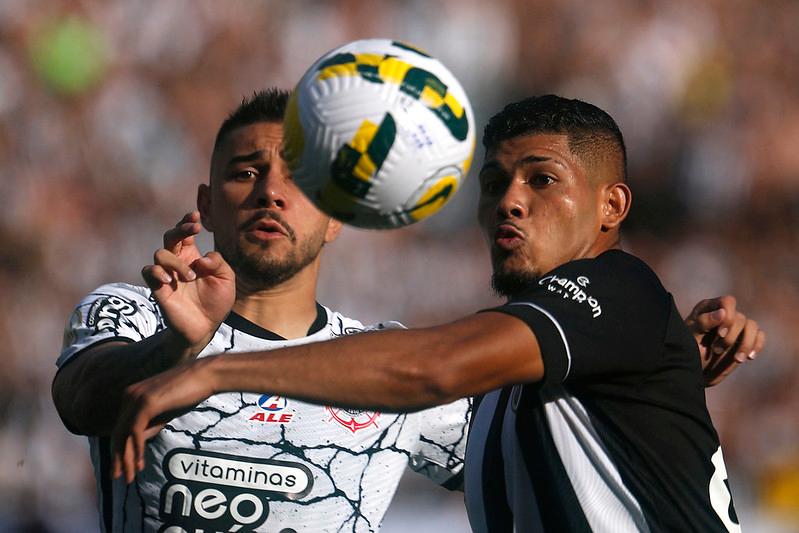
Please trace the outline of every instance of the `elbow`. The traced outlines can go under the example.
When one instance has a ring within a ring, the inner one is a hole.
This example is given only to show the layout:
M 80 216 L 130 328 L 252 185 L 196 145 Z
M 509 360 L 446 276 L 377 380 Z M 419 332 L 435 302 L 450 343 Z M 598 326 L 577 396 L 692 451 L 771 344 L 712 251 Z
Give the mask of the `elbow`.
M 60 418 L 66 429 L 72 434 L 86 436 L 94 436 L 98 434 L 96 428 L 92 427 L 90 422 L 93 418 L 90 412 L 93 404 L 87 396 L 86 387 L 77 388 L 72 386 L 72 381 L 59 372 L 54 380 L 51 391 L 53 402 Z

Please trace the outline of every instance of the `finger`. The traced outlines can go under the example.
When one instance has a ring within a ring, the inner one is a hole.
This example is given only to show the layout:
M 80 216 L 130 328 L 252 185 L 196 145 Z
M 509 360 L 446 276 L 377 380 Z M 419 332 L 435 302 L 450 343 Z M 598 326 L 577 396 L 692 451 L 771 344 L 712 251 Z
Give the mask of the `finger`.
M 726 329 L 731 325 L 735 316 L 737 304 L 736 299 L 732 296 L 727 295 L 700 301 L 694 308 L 686 321 L 691 329 L 693 333 L 706 333 L 718 327 L 720 337 L 724 337 L 727 333 Z
M 126 482 L 127 484 L 131 484 L 135 479 L 136 475 L 136 471 L 134 463 L 134 458 L 133 437 L 127 436 L 125 443 L 125 449 L 123 462 L 124 466 Z
M 717 332 L 719 337 L 727 337 L 731 328 L 735 323 L 737 319 L 737 301 L 735 297 L 728 295 L 716 299 L 720 309 L 724 310 L 724 317 L 717 326 L 718 330 Z
M 192 263 L 192 268 L 195 269 L 198 274 L 205 275 L 213 275 L 230 269 L 229 265 L 225 261 L 221 254 L 215 251 L 211 251 L 204 256 L 199 258 Z
M 200 232 L 202 227 L 199 221 L 199 213 L 195 211 L 186 215 L 174 228 L 171 228 L 165 232 L 163 237 L 164 247 L 174 252 L 183 241 L 188 241 L 183 244 L 189 244 L 192 237 Z
M 171 275 L 160 265 L 146 265 L 141 272 L 142 277 L 147 285 L 152 291 L 156 291 L 162 287 L 163 285 L 172 283 L 173 279 Z
M 741 335 L 747 322 L 747 318 L 743 313 L 737 312 L 731 324 L 728 322 L 724 322 L 730 325 L 725 326 L 727 331 L 724 337 L 716 335 L 711 344 L 711 352 L 715 355 L 720 355 L 734 348 L 736 349 L 743 337 Z
M 715 367 L 711 372 L 708 372 L 703 375 L 706 386 L 711 386 L 716 385 L 722 381 L 739 367 L 742 364 L 737 361 L 729 354 L 721 359 L 721 363 Z
M 718 308 L 711 311 L 705 312 L 694 316 L 693 319 L 689 325 L 693 333 L 703 334 L 711 331 L 718 327 L 723 322 L 727 315 L 726 310 L 722 308 Z
M 154 263 L 169 271 L 177 273 L 180 280 L 183 281 L 192 281 L 196 279 L 196 273 L 182 260 L 173 253 L 163 248 L 156 251 L 154 255 Z
M 759 353 L 761 353 L 765 345 L 766 339 L 766 335 L 764 331 L 760 330 L 757 334 L 755 345 L 752 352 L 748 356 L 749 359 L 755 359 Z
M 759 330 L 759 326 L 756 321 L 749 319 L 746 323 L 742 332 L 739 336 L 739 340 L 735 355 L 736 360 L 743 361 L 753 358 L 756 341 Z

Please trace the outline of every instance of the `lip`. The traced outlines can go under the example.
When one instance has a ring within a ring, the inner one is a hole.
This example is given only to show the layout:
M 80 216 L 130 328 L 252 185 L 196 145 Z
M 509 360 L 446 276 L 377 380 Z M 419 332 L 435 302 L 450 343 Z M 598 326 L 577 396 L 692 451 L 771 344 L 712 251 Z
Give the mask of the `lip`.
M 513 225 L 508 223 L 504 223 L 497 226 L 494 233 L 494 244 L 498 247 L 504 250 L 510 250 L 520 247 L 524 242 L 525 236 L 520 230 Z
M 245 230 L 246 235 L 260 241 L 264 241 L 290 237 L 289 233 L 283 225 L 273 219 L 267 218 L 260 218 L 246 225 Z

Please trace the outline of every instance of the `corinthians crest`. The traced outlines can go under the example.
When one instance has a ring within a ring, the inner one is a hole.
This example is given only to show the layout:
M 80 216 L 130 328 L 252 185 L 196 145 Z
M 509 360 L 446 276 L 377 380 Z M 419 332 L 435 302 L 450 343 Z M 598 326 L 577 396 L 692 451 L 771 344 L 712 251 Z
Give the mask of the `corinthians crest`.
M 348 429 L 353 433 L 371 426 L 378 427 L 376 421 L 380 414 L 379 412 L 366 411 L 353 409 L 349 409 L 327 406 L 324 409 L 331 415 L 331 419 Z

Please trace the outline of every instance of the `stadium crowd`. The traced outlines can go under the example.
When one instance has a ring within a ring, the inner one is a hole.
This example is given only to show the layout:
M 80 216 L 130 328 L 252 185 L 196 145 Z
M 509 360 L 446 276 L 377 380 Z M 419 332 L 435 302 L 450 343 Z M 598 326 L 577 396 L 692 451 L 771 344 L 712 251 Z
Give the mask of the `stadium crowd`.
M 746 531 L 795 531 L 799 520 L 799 347 L 790 334 L 799 320 L 799 98 L 795 97 L 799 79 L 799 4 L 790 0 L 676 1 L 603 0 L 598 2 L 525 0 L 372 1 L 223 2 L 178 0 L 131 2 L 6 0 L 0 4 L 0 470 L 0 531 L 84 531 L 95 526 L 94 485 L 83 439 L 67 434 L 55 413 L 49 393 L 65 320 L 78 298 L 102 283 L 118 280 L 139 283 L 139 271 L 159 245 L 162 231 L 193 206 L 197 182 L 207 179 L 208 155 L 218 123 L 243 95 L 271 84 L 290 88 L 316 56 L 350 39 L 387 35 L 416 43 L 444 61 L 463 82 L 476 110 L 479 128 L 501 103 L 530 94 L 555 93 L 594 101 L 615 116 L 626 136 L 635 202 L 625 235 L 626 246 L 654 266 L 684 312 L 698 298 L 731 293 L 768 334 L 768 345 L 761 357 L 706 394 L 719 430 L 739 514 Z M 472 175 L 451 205 L 435 218 L 406 229 L 383 233 L 347 230 L 327 253 L 320 286 L 321 300 L 365 321 L 396 319 L 411 325 L 430 324 L 496 303 L 487 285 L 489 267 L 475 223 L 476 181 Z M 402 504 L 441 500 L 462 516 L 460 499 L 436 492 L 421 499 L 416 492 L 430 490 L 410 479 L 386 525 L 425 514 Z

